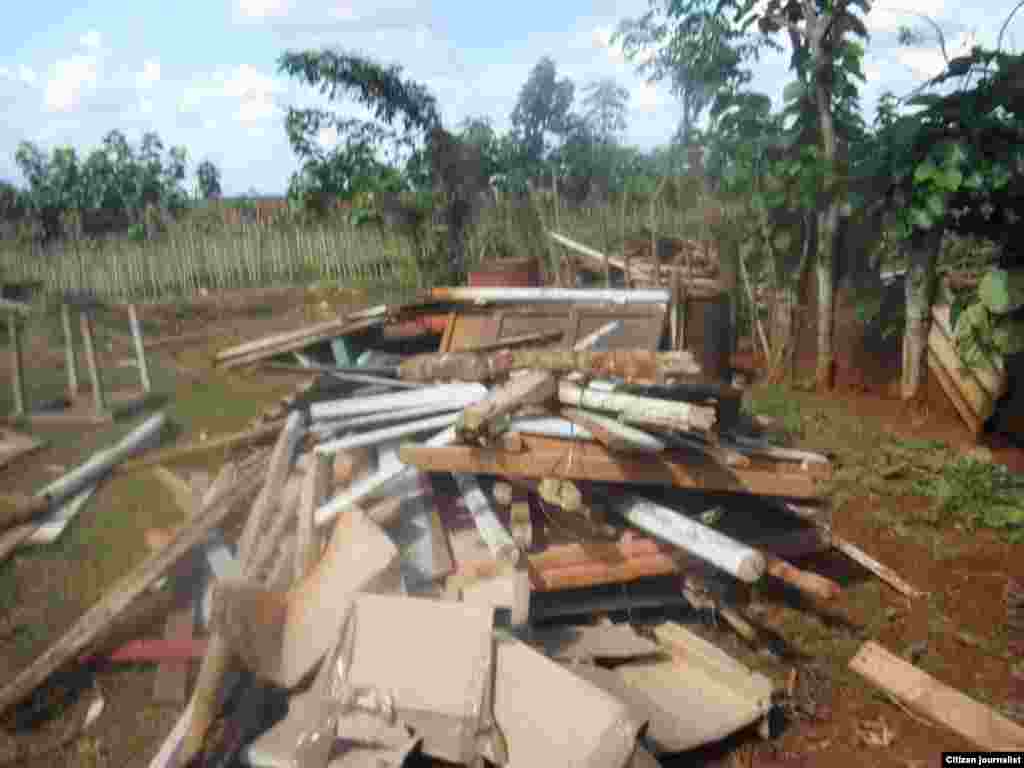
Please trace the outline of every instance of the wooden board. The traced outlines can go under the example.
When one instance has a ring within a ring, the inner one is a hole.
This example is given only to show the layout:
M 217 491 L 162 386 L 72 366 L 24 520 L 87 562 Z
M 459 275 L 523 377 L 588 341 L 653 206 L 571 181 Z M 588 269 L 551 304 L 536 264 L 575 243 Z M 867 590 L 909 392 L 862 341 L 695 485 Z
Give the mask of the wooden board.
M 9 429 L 0 428 L 0 470 L 18 459 L 44 447 L 46 442 Z
M 928 355 L 929 368 L 940 384 L 942 388 L 950 399 L 972 434 L 976 436 L 980 435 L 984 428 L 984 421 L 971 407 L 965 398 L 953 377 L 934 353 L 929 348 Z
M 664 305 L 525 305 L 486 310 L 464 309 L 452 314 L 439 351 L 443 353 L 475 348 L 526 334 L 561 331 L 562 335 L 556 346 L 569 350 L 580 340 L 613 320 L 621 321 L 622 327 L 607 339 L 607 349 L 637 349 L 656 350 L 662 338 L 667 315 Z
M 990 750 L 1024 750 L 1024 728 L 999 714 L 989 707 L 946 685 L 872 641 L 867 641 L 849 663 L 850 668 L 921 714 L 945 725 L 983 748 Z
M 603 482 L 657 485 L 794 498 L 815 498 L 819 495 L 814 478 L 808 474 L 795 474 L 762 469 L 727 468 L 680 452 L 667 452 L 656 455 L 633 456 L 613 454 L 597 444 L 566 441 L 523 435 L 524 452 L 515 454 L 496 448 L 480 448 L 461 445 L 442 447 L 405 444 L 398 453 L 402 462 L 430 472 L 446 472 L 541 478 L 550 477 Z

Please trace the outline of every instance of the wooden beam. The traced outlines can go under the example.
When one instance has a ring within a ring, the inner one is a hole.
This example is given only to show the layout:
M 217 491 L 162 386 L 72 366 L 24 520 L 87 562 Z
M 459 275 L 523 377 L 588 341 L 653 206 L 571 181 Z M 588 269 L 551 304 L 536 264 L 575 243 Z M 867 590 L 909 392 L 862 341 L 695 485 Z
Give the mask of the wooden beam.
M 689 403 L 652 398 L 617 392 L 610 392 L 592 388 L 583 388 L 567 381 L 559 383 L 558 394 L 559 402 L 572 407 L 611 412 L 622 415 L 627 419 L 631 416 L 657 419 L 681 431 L 709 431 L 714 425 L 716 420 L 715 407 L 697 405 Z
M 101 371 L 98 364 L 93 333 L 92 321 L 88 313 L 84 311 L 80 313 L 80 326 L 93 395 L 94 409 L 96 417 L 101 418 L 108 413 L 108 409 L 104 392 Z
M 130 325 L 140 378 L 143 390 L 147 393 L 151 392 L 152 388 L 142 335 L 135 304 L 128 304 Z
M 330 339 L 362 332 L 384 324 L 384 319 L 372 318 L 351 323 L 343 321 L 333 321 L 297 331 L 272 337 L 223 351 L 217 356 L 216 364 L 224 370 L 251 364 L 269 358 L 295 351 Z
M 665 450 L 666 446 L 664 442 L 640 430 L 614 419 L 574 408 L 565 408 L 560 411 L 562 417 L 585 430 L 598 442 L 613 452 L 624 453 L 659 453 Z
M 591 443 L 571 442 L 523 435 L 524 452 L 514 454 L 500 449 L 465 446 L 431 446 L 407 444 L 401 447 L 399 455 L 402 462 L 430 472 L 446 472 L 542 478 L 546 477 L 607 482 L 655 485 L 802 499 L 812 499 L 820 497 L 815 478 L 806 474 L 790 474 L 766 469 L 728 468 L 714 463 L 697 460 L 690 454 L 675 452 L 638 456 L 611 453 L 601 446 Z
M 502 338 L 494 342 L 484 343 L 461 349 L 464 352 L 485 352 L 530 345 L 542 345 L 555 342 L 562 338 L 564 332 L 560 330 L 555 331 L 519 334 Z
M 18 419 L 26 414 L 27 405 L 24 376 L 24 364 L 22 340 L 20 322 L 16 314 L 11 311 L 7 318 L 11 364 L 12 385 L 14 406 L 13 416 Z
M 65 361 L 68 383 L 68 396 L 73 400 L 79 396 L 79 383 L 76 354 L 69 307 L 66 303 L 62 303 L 60 308 L 62 328 L 65 347 Z
M 80 656 L 138 597 L 144 593 L 207 536 L 210 532 L 223 523 L 237 506 L 252 496 L 257 490 L 263 473 L 261 467 L 253 472 L 239 478 L 233 484 L 218 483 L 219 493 L 209 495 L 204 501 L 203 509 L 190 524 L 179 529 L 170 543 L 147 558 L 126 575 L 74 624 L 65 634 L 0 690 L 0 713 L 27 696 L 66 663 Z M 233 465 L 228 465 L 221 473 L 230 476 L 234 471 Z
M 889 693 L 918 713 L 944 725 L 985 749 L 997 751 L 1024 751 L 1024 728 L 985 705 L 946 685 L 872 641 L 867 641 L 849 663 L 850 668 L 884 691 Z
M 276 437 L 285 423 L 285 418 L 252 429 L 181 446 L 174 446 L 141 459 L 123 463 L 113 468 L 113 473 L 126 473 L 153 467 L 162 464 L 171 464 L 183 460 L 192 459 L 215 450 L 230 449 L 267 442 Z

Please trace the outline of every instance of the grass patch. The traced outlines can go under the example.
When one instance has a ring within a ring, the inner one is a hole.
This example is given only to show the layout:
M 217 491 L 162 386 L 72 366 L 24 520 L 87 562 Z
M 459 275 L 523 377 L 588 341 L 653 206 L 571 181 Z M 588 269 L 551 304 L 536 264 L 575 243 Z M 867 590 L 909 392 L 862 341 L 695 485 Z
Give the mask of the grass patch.
M 803 436 L 804 428 L 800 402 L 791 391 L 780 385 L 772 384 L 767 384 L 752 390 L 749 402 L 749 411 L 757 415 L 766 416 L 777 421 L 786 434 L 778 436 L 785 438 L 787 442 L 793 438 Z
M 947 520 L 962 524 L 969 530 L 985 527 L 1003 531 L 1012 543 L 1024 542 L 1024 481 L 1010 473 L 1004 465 L 979 461 L 970 457 L 961 457 L 946 465 L 942 472 L 930 478 L 915 482 L 915 492 L 934 499 L 934 510 Z

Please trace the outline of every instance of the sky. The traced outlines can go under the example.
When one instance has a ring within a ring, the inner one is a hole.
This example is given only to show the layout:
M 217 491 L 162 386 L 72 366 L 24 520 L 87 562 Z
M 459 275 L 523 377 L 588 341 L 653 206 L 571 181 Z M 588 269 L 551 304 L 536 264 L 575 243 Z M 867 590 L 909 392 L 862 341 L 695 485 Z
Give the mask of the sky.
M 288 105 L 321 105 L 320 96 L 275 72 L 282 51 L 332 46 L 367 54 L 383 62 L 401 64 L 407 76 L 427 85 L 438 98 L 446 125 L 455 126 L 468 116 L 488 116 L 499 130 L 507 129 L 515 100 L 533 65 L 545 54 L 554 58 L 560 75 L 571 77 L 579 89 L 592 80 L 611 76 L 630 91 L 627 142 L 645 149 L 667 143 L 682 113 L 666 85 L 647 83 L 609 38 L 620 21 L 646 12 L 648 0 L 546 0 L 493 3 L 480 0 L 237 0 L 180 0 L 176 3 L 52 0 L 10 6 L 0 31 L 0 100 L 5 115 L 0 125 L 0 179 L 22 182 L 13 157 L 19 141 L 29 140 L 46 149 L 70 144 L 87 153 L 110 129 L 119 129 L 135 144 L 147 130 L 156 130 L 167 145 L 185 145 L 192 169 L 208 158 L 221 169 L 224 194 L 282 194 L 297 164 L 284 134 L 283 117 Z M 865 20 L 870 31 L 861 101 L 867 118 L 872 120 L 878 96 L 887 89 L 901 96 L 941 69 L 943 58 L 935 41 L 914 48 L 897 45 L 898 26 L 925 27 L 913 14 L 927 14 L 943 28 L 950 57 L 967 50 L 973 42 L 994 46 L 1000 25 L 1016 3 L 1003 0 L 879 0 Z M 753 87 L 778 99 L 789 78 L 786 58 L 771 53 L 756 64 Z M 1009 25 L 1003 47 L 1018 51 L 1024 44 L 1024 11 Z

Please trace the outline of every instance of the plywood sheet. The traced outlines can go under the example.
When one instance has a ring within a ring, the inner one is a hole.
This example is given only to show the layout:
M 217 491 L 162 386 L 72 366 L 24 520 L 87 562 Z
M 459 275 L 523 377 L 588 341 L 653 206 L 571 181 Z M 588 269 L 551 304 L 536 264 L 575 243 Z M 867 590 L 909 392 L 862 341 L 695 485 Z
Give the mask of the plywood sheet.
M 439 351 L 443 353 L 474 348 L 482 344 L 494 344 L 504 339 L 531 333 L 563 331 L 559 346 L 566 349 L 572 348 L 576 342 L 613 320 L 621 321 L 621 327 L 607 339 L 608 349 L 657 349 L 664 330 L 667 312 L 664 305 L 523 305 L 492 310 L 467 309 L 453 313 Z

